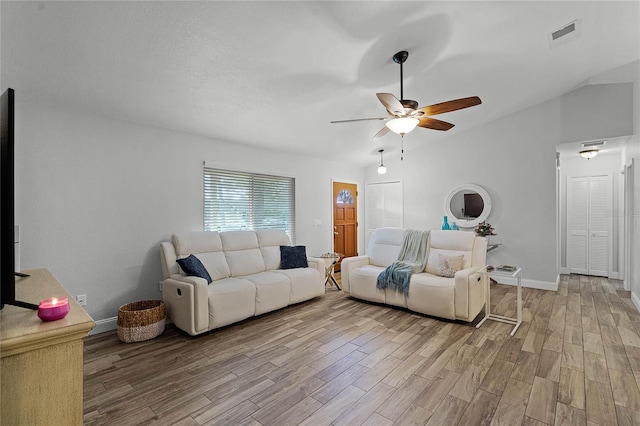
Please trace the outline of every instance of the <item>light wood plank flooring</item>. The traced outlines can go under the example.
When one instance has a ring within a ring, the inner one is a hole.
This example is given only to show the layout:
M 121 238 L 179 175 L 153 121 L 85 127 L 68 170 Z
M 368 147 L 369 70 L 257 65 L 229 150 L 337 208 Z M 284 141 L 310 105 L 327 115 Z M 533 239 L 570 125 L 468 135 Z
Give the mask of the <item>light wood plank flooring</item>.
M 524 322 L 514 337 L 509 337 L 510 325 L 489 321 L 478 330 L 471 324 L 439 320 L 406 311 L 355 300 L 334 289 L 328 289 L 325 296 L 228 327 L 197 338 L 190 337 L 169 326 L 163 335 L 150 341 L 131 344 L 120 343 L 115 332 L 92 336 L 85 340 L 84 420 L 87 425 L 128 425 L 151 424 L 176 425 L 400 425 L 417 424 L 440 425 L 640 425 L 640 316 L 619 281 L 574 275 L 563 276 L 558 292 L 523 289 Z M 493 313 L 515 316 L 515 287 L 493 284 L 491 301 Z

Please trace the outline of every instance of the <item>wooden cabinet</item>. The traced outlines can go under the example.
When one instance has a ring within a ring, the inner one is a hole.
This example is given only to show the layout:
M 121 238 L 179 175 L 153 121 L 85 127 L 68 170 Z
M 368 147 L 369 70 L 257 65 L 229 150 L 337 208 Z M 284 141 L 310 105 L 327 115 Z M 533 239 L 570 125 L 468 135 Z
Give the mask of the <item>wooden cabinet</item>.
M 30 277 L 16 279 L 16 299 L 36 304 L 41 300 L 50 297 L 69 297 L 70 311 L 66 317 L 58 321 L 42 322 L 35 311 L 6 305 L 0 312 L 0 425 L 83 425 L 83 339 L 95 325 L 91 318 L 74 299 L 46 269 L 25 271 Z

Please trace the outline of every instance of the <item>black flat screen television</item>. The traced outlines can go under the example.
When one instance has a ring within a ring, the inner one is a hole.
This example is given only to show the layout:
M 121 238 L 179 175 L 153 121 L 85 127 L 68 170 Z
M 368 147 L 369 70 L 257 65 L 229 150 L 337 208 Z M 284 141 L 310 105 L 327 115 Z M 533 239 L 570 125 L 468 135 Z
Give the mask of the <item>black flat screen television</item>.
M 14 225 L 15 215 L 15 189 L 14 138 L 15 94 L 13 89 L 8 89 L 1 95 L 1 103 L 0 126 L 1 130 L 0 143 L 0 310 L 6 305 L 12 305 L 32 309 L 38 309 L 36 305 L 16 300 L 15 289 L 16 282 L 15 275 L 26 276 L 15 271 L 15 229 Z

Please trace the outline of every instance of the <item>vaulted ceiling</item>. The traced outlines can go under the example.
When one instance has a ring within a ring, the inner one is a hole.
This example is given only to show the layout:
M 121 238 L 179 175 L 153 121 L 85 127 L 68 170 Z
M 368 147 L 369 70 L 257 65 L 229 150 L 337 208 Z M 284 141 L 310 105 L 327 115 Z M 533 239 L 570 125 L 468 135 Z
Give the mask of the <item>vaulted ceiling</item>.
M 457 125 L 447 133 L 418 128 L 404 138 L 407 151 L 443 138 L 448 133 L 466 130 L 580 87 L 589 77 L 640 58 L 640 2 L 514 1 L 309 2 L 305 1 L 257 2 L 112 2 L 15 2 L 1 1 L 1 88 L 13 87 L 22 98 L 79 111 L 202 135 L 221 140 L 364 164 L 376 163 L 380 147 L 392 151 L 399 146 L 399 136 L 391 133 L 377 140 L 371 139 L 384 123 L 377 121 L 330 125 L 331 120 L 386 116 L 375 92 L 390 92 L 399 97 L 399 67 L 390 58 L 399 50 L 410 51 L 404 67 L 404 95 L 422 106 L 475 94 L 483 99 L 483 105 L 437 116 Z M 578 19 L 578 36 L 552 49 L 547 34 Z

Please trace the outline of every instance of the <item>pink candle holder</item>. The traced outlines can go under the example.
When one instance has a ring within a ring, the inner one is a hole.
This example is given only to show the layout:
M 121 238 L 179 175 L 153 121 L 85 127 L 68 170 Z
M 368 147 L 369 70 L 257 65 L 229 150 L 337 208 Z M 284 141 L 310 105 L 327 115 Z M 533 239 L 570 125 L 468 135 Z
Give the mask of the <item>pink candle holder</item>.
M 70 310 L 68 298 L 59 298 L 54 297 L 42 300 L 41 299 L 38 309 L 38 317 L 43 321 L 53 321 L 58 320 L 63 318 L 67 315 Z

